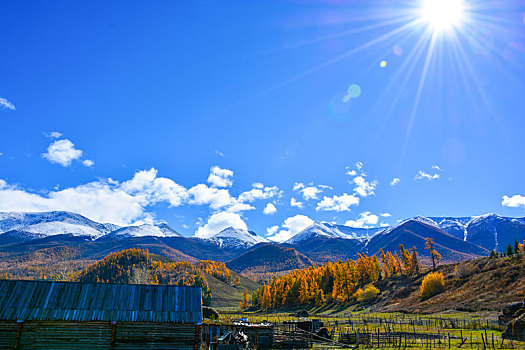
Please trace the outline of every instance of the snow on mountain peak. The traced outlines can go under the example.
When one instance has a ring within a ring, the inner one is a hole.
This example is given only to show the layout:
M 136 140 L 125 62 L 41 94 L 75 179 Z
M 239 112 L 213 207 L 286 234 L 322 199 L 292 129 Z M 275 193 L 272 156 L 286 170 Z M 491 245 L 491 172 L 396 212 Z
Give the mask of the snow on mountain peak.
M 153 236 L 154 237 L 182 237 L 181 235 L 166 224 L 155 225 L 147 224 L 141 224 L 143 225 L 123 227 L 108 234 L 109 237 L 118 238 L 145 237 Z
M 95 222 L 79 214 L 63 211 L 55 211 L 53 212 L 6 212 L 0 213 L 0 233 L 10 232 L 10 235 L 18 236 L 24 240 L 34 239 L 57 235 L 68 234 L 76 236 L 84 236 L 94 240 L 120 227 L 112 224 L 103 224 Z
M 208 239 L 217 243 L 222 247 L 239 248 L 243 248 L 249 247 L 255 245 L 259 243 L 264 243 L 269 241 L 265 238 L 251 231 L 249 231 L 232 227 L 229 227 L 208 238 Z
M 286 243 L 293 244 L 309 239 L 317 237 L 330 238 L 353 239 L 363 241 L 367 240 L 378 232 L 382 230 L 382 228 L 357 228 L 324 222 L 315 222 L 315 223 L 290 238 Z

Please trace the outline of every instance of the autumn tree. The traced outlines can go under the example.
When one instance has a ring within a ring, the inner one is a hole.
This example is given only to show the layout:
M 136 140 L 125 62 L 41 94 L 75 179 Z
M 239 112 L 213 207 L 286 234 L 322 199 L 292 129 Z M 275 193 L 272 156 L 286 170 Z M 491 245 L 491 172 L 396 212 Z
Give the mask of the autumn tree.
M 441 255 L 439 254 L 435 248 L 435 244 L 433 239 L 431 238 L 426 238 L 425 247 L 425 249 L 428 249 L 430 253 L 432 261 L 433 269 L 434 272 L 435 270 L 437 265 L 441 259 Z
M 241 302 L 240 303 L 239 307 L 243 310 L 247 309 L 249 305 L 249 299 L 248 292 L 245 288 L 243 291 L 243 297 Z
M 175 262 L 163 263 L 152 258 L 148 251 L 137 248 L 131 248 L 119 252 L 115 252 L 110 254 L 101 260 L 80 271 L 72 276 L 70 280 L 88 283 L 94 283 L 151 284 L 165 284 L 170 285 L 200 287 L 202 291 L 202 298 L 203 304 L 207 306 L 211 304 L 212 294 L 205 276 L 202 271 L 190 262 Z
M 412 256 L 409 250 L 405 249 L 402 243 L 399 246 L 401 263 L 402 263 L 401 269 L 403 273 L 407 275 L 411 273 L 412 271 Z
M 425 276 L 420 287 L 420 295 L 422 300 L 425 300 L 437 294 L 441 293 L 444 289 L 445 284 L 444 283 L 444 277 L 442 273 L 433 272 Z
M 420 268 L 420 267 L 417 250 L 416 246 L 413 246 L 410 250 L 412 257 L 412 261 L 411 274 L 419 274 Z

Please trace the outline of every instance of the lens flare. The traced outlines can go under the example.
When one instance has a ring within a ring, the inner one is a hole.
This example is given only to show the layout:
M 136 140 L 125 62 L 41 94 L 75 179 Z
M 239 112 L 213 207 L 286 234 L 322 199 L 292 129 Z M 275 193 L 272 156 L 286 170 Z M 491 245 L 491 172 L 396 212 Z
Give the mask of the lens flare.
M 422 20 L 432 26 L 432 27 L 435 32 L 439 32 L 459 26 L 463 20 L 464 14 L 464 4 L 462 0 L 423 0 L 421 8 L 421 12 L 420 16 Z
M 396 44 L 393 48 L 393 53 L 398 56 L 402 55 L 403 54 L 403 50 L 401 46 L 397 45 Z
M 387 62 L 388 61 L 384 60 L 380 62 L 380 67 L 383 68 L 387 67 Z
M 356 84 L 353 84 L 348 87 L 347 94 L 352 98 L 356 98 L 360 96 L 361 94 L 361 88 L 360 86 Z

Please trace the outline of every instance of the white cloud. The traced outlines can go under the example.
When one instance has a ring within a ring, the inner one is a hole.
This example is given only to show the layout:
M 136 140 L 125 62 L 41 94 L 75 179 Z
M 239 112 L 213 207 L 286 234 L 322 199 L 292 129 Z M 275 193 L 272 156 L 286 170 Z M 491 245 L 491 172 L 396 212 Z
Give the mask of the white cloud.
M 267 228 L 267 235 L 270 236 L 274 235 L 279 229 L 279 226 L 275 225 L 277 226 L 272 226 Z
M 357 171 L 355 170 L 350 170 L 347 166 L 346 175 L 352 176 L 356 176 L 357 175 Z
M 83 151 L 76 149 L 73 143 L 67 139 L 62 140 L 57 140 L 50 144 L 47 150 L 47 153 L 42 154 L 42 156 L 50 161 L 50 162 L 59 164 L 65 167 L 71 165 L 71 161 L 79 159 L 82 157 Z
M 4 153 L 0 152 L 0 156 L 4 155 L 2 154 Z
M 82 161 L 82 164 L 88 167 L 92 167 L 94 165 L 94 161 L 89 159 L 86 159 Z
M 391 214 L 389 213 L 381 213 L 380 216 L 383 217 L 391 217 Z
M 353 179 L 353 181 L 356 186 L 353 191 L 362 197 L 367 197 L 373 195 L 375 195 L 375 190 L 377 186 L 377 181 L 368 182 L 364 177 L 365 176 L 358 176 Z
M 227 169 L 223 169 L 218 166 L 213 166 L 210 170 L 210 174 L 207 180 L 208 183 L 215 187 L 231 187 L 233 183 L 233 171 Z
M 394 178 L 390 183 L 391 186 L 396 186 L 402 181 L 398 178 Z
M 304 183 L 297 183 L 297 182 L 294 184 L 293 191 L 297 191 L 305 187 Z
M 46 138 L 47 137 L 52 138 L 59 138 L 63 136 L 62 133 L 55 131 L 51 131 L 53 132 L 45 133 Z
M 152 222 L 152 216 L 145 212 L 144 207 L 149 204 L 142 197 L 129 194 L 122 190 L 117 183 L 110 181 L 98 181 L 62 190 L 50 192 L 44 195 L 31 193 L 15 186 L 8 186 L 5 181 L 0 180 L 0 211 L 13 211 L 32 212 L 55 211 L 65 210 L 78 213 L 98 222 L 109 222 L 120 225 L 127 225 L 135 223 Z
M 269 187 L 264 187 L 264 185 L 259 183 L 255 183 L 250 191 L 246 191 L 240 194 L 237 201 L 244 202 L 253 202 L 256 200 L 262 200 L 271 198 L 276 197 L 281 197 L 282 193 L 277 186 Z
M 187 191 L 190 196 L 190 204 L 201 205 L 209 205 L 211 208 L 216 210 L 236 203 L 235 198 L 232 197 L 227 189 L 218 189 L 214 187 L 209 187 L 204 184 L 199 184 L 194 186 Z
M 318 198 L 318 194 L 322 192 L 322 190 L 321 190 L 316 187 L 310 186 L 311 187 L 306 187 L 301 190 L 302 195 L 305 200 L 316 199 Z
M 221 189 L 214 187 L 210 187 L 204 184 L 199 184 L 190 188 L 187 192 L 189 195 L 189 204 L 198 205 L 209 205 L 212 210 L 225 210 L 229 212 L 238 212 L 256 209 L 247 203 L 251 203 L 257 200 L 269 199 L 281 195 L 282 193 L 277 186 L 269 187 L 265 187 L 261 184 L 255 183 L 255 187 L 248 191 L 242 193 L 236 198 L 231 195 L 228 189 Z
M 276 213 L 277 211 L 276 207 L 271 203 L 268 203 L 264 209 L 263 212 L 265 215 L 272 215 Z
M 297 201 L 293 196 L 290 201 L 290 205 L 293 207 L 296 207 L 302 209 L 303 207 L 303 202 Z
M 425 180 L 430 181 L 441 178 L 440 177 L 440 175 L 436 173 L 434 174 L 430 174 L 420 170 L 416 176 L 415 176 L 414 180 L 420 180 L 427 179 Z
M 360 213 L 359 218 L 356 220 L 349 220 L 344 224 L 347 226 L 361 228 L 367 228 L 378 224 L 379 218 L 378 216 L 369 212 L 362 212 L 364 213 Z
M 329 197 L 325 196 L 322 201 L 317 204 L 316 211 L 335 211 L 339 212 L 344 211 L 350 211 L 350 206 L 355 205 L 359 205 L 359 198 L 355 196 L 345 193 L 340 196 L 334 195 L 333 197 Z
M 441 168 L 437 165 L 433 165 L 431 168 L 438 171 L 441 171 Z
M 227 207 L 226 211 L 228 212 L 239 213 L 245 211 L 251 210 L 255 210 L 256 208 L 253 206 L 249 204 L 245 203 L 236 203 L 231 206 Z
M 205 238 L 209 237 L 229 227 L 233 227 L 239 229 L 247 230 L 248 229 L 246 224 L 239 214 L 235 213 L 227 212 L 219 212 L 211 215 L 206 224 L 198 228 L 195 234 L 196 237 Z
M 324 189 L 332 189 L 332 187 L 330 186 L 322 185 L 314 186 L 313 183 L 308 184 L 300 183 L 295 183 L 293 189 L 295 191 L 299 191 L 302 195 L 305 200 L 318 199 L 318 194 L 322 193 Z
M 157 170 L 153 168 L 149 170 L 138 171 L 131 180 L 126 181 L 120 186 L 122 190 L 140 199 L 149 205 L 165 202 L 169 203 L 173 208 L 182 205 L 189 197 L 188 191 L 182 186 L 167 178 L 157 177 Z
M 6 99 L 4 98 L 0 98 L 0 108 L 12 110 L 14 110 L 16 109 L 14 105 Z
M 518 195 L 514 195 L 511 197 L 504 195 L 503 198 L 501 205 L 503 206 L 516 208 L 517 207 L 525 207 L 525 196 Z
M 361 162 L 357 162 L 356 161 L 355 166 L 359 171 L 362 170 L 363 166 L 363 163 Z
M 217 156 L 224 157 L 224 153 L 218 150 L 215 150 L 215 153 Z
M 148 170 L 137 171 L 130 180 L 120 182 L 110 179 L 104 179 L 86 184 L 61 190 L 57 187 L 52 191 L 35 193 L 7 184 L 5 180 L 0 180 L 0 211 L 42 211 L 65 210 L 76 212 L 96 221 L 109 222 L 121 225 L 137 224 L 145 222 L 153 222 L 154 216 L 147 211 L 148 207 L 161 203 L 167 203 L 171 207 L 177 207 L 185 204 L 190 205 L 208 205 L 213 218 L 217 220 L 215 214 L 219 212 L 226 213 L 222 217 L 235 218 L 240 217 L 239 213 L 256 208 L 248 203 L 258 200 L 279 196 L 283 193 L 276 187 L 265 187 L 261 184 L 255 184 L 251 191 L 244 192 L 237 198 L 233 197 L 228 190 L 209 186 L 205 184 L 199 184 L 187 189 L 168 178 L 158 177 L 156 169 L 152 168 Z M 265 213 L 269 214 L 277 209 L 271 203 L 265 207 Z M 201 231 L 211 226 L 206 226 Z
M 287 240 L 296 234 L 308 227 L 314 223 L 314 221 L 308 217 L 303 215 L 295 215 L 297 216 L 290 217 L 284 220 L 281 231 L 275 232 L 267 238 L 273 241 L 282 242 Z

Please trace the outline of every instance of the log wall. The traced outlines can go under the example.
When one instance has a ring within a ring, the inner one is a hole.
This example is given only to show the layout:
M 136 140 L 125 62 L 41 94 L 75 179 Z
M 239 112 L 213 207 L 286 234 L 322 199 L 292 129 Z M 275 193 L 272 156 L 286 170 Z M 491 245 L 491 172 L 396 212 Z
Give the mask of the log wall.
M 76 322 L 54 321 L 42 321 L 10 322 L 2 321 L 0 325 L 0 349 L 54 349 L 58 350 L 67 349 L 124 349 L 128 350 L 157 349 L 170 349 L 191 350 L 200 348 L 200 331 L 199 326 L 189 323 L 152 323 L 130 322 L 115 323 L 107 322 Z

